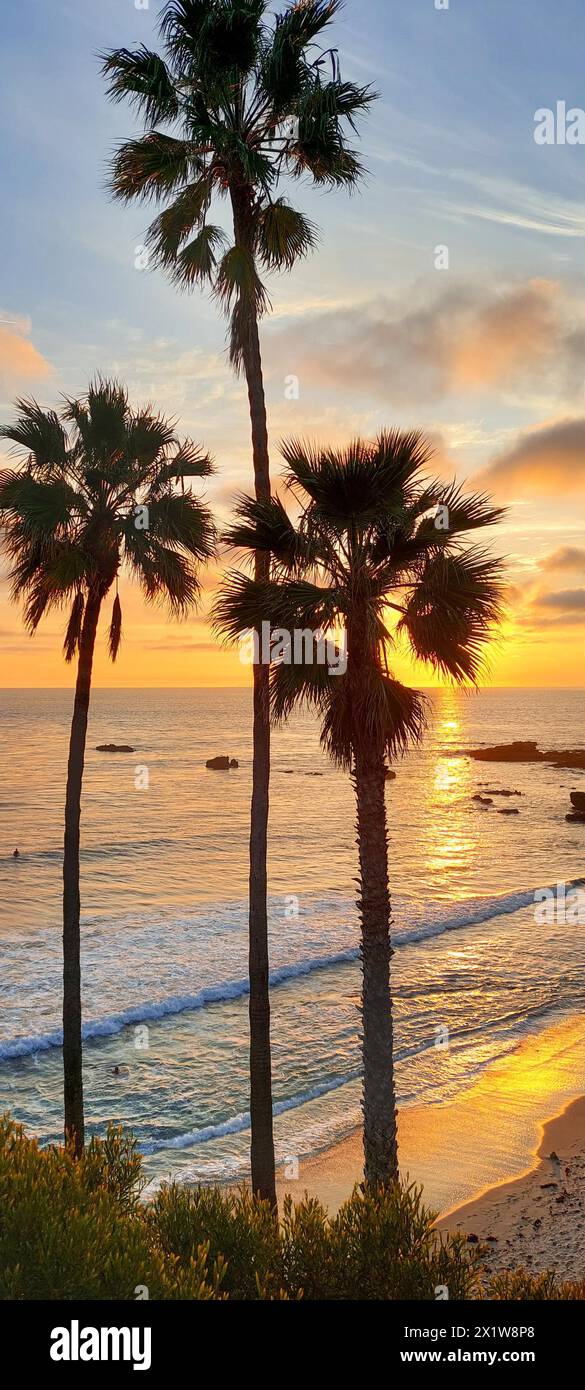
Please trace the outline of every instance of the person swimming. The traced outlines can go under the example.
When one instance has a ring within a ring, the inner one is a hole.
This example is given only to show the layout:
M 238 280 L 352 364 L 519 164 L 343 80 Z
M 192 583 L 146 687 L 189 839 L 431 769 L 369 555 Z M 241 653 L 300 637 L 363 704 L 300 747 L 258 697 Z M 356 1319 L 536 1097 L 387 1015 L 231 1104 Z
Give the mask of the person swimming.
M 117 1076 L 121 1075 L 120 1067 L 117 1065 L 112 1068 L 112 1075 Z
M 20 858 L 20 853 L 18 849 L 19 848 L 15 848 L 13 855 L 13 858 L 16 859 Z

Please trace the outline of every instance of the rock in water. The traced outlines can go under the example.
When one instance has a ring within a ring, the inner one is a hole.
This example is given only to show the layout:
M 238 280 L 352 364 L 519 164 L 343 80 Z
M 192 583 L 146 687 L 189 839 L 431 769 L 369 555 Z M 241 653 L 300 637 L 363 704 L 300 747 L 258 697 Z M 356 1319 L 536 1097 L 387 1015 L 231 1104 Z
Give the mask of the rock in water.
M 467 755 L 477 760 L 482 761 L 529 762 L 543 760 L 544 754 L 538 751 L 537 741 L 515 741 L 510 744 L 498 745 L 477 749 L 469 749 L 463 750 Z
M 206 764 L 206 768 L 214 770 L 228 770 L 238 768 L 238 762 L 234 759 L 221 755 L 207 760 Z
M 538 749 L 537 741 L 515 741 L 511 743 L 482 748 L 460 750 L 463 754 L 476 760 L 487 762 L 546 762 L 558 768 L 572 768 L 585 769 L 585 749 L 554 750 L 542 751 Z
M 571 822 L 575 822 L 585 824 L 585 812 L 580 812 L 574 811 L 566 815 L 566 821 Z
M 494 789 L 490 787 L 486 787 L 485 794 L 491 796 L 516 797 L 520 797 L 523 795 L 519 790 L 505 789 Z
M 516 808 L 500 808 L 497 813 L 504 816 L 516 816 L 520 814 L 519 810 Z
M 585 814 L 585 792 L 571 792 L 570 797 L 571 802 L 574 809 L 581 814 Z
M 131 746 L 127 745 L 105 744 L 97 746 L 96 751 L 111 753 L 134 753 L 135 749 Z

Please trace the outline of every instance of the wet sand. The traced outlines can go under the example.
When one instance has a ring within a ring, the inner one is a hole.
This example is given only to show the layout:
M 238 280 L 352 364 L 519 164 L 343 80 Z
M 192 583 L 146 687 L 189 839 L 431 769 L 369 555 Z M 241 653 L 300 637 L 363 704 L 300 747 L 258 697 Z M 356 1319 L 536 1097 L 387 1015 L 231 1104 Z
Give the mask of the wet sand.
M 563 1021 L 537 1037 L 527 1038 L 520 1048 L 484 1072 L 473 1087 L 453 1101 L 431 1106 L 409 1106 L 399 1112 L 399 1145 L 402 1176 L 422 1184 L 427 1205 L 440 1213 L 439 1227 L 474 1234 L 482 1239 L 494 1235 L 489 1261 L 492 1268 L 526 1266 L 533 1271 L 552 1267 L 571 1278 L 585 1275 L 585 1096 L 585 1041 L 583 1020 Z M 305 1191 L 321 1200 L 334 1213 L 362 1178 L 362 1133 L 356 1130 L 344 1142 L 299 1163 L 298 1179 L 279 1177 L 279 1198 L 288 1192 L 298 1201 Z M 558 1155 L 558 1161 L 547 1157 L 552 1151 Z
M 443 1216 L 437 1224 L 442 1229 L 477 1236 L 481 1242 L 488 1242 L 485 1261 L 490 1269 L 511 1269 L 523 1265 L 533 1273 L 551 1269 L 568 1279 L 585 1279 L 585 1095 L 571 1104 L 558 1116 L 544 1125 L 534 1164 L 530 1170 L 515 1180 L 489 1189 L 480 1197 Z

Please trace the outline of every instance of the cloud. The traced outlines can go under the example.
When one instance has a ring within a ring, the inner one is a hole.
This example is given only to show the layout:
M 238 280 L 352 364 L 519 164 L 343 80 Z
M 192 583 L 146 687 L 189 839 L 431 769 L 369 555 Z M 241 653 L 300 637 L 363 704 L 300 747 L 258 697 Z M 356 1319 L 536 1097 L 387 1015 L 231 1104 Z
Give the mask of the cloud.
M 585 365 L 585 328 L 581 345 L 573 338 L 582 325 L 574 306 L 570 309 L 559 286 L 553 281 L 536 279 L 517 284 L 481 287 L 458 281 L 439 291 L 426 280 L 407 290 L 401 297 L 331 307 L 323 311 L 289 319 L 285 325 L 268 328 L 270 374 L 298 375 L 301 391 L 325 387 L 342 394 L 361 392 L 370 398 L 410 403 L 434 400 L 452 393 L 470 394 L 490 390 L 509 391 L 524 382 L 533 393 L 535 374 L 565 361 L 562 345 L 572 334 L 573 356 L 579 353 Z M 585 297 L 581 308 L 585 326 Z
M 30 338 L 30 325 L 28 321 L 13 315 L 7 315 L 0 311 L 0 391 L 9 394 L 27 385 L 32 381 L 44 379 L 51 374 L 52 368 L 35 347 Z
M 585 570 L 585 549 L 569 546 L 561 546 L 538 561 L 540 569 L 546 572 L 567 570 L 572 571 Z
M 585 588 L 570 590 L 565 590 L 541 594 L 533 600 L 534 606 L 541 608 L 559 609 L 564 612 L 585 611 Z
M 565 491 L 572 493 L 585 491 L 585 417 L 560 421 L 523 432 L 513 447 L 499 454 L 481 475 L 480 481 L 483 486 L 509 492 L 519 485 L 528 485 L 532 493 L 555 496 Z

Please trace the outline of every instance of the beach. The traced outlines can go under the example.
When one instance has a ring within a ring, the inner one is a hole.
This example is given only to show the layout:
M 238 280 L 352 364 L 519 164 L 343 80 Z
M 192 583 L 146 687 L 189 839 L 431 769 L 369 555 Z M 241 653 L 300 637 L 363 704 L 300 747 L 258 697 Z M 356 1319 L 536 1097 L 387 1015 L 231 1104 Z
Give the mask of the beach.
M 439 1229 L 476 1236 L 485 1247 L 483 1257 L 490 1270 L 516 1269 L 523 1264 L 531 1273 L 553 1270 L 566 1279 L 579 1280 L 585 1278 L 585 1096 L 581 1096 L 556 1117 L 544 1124 L 533 1166 L 516 1180 L 493 1187 L 475 1199 L 444 1215 L 437 1224 Z
M 585 1095 L 571 1095 L 582 1045 L 575 1025 L 568 1023 L 559 1027 L 538 1047 L 532 1039 L 502 1065 L 487 1072 L 476 1085 L 454 1103 L 436 1107 L 412 1106 L 399 1112 L 399 1146 L 402 1177 L 421 1183 L 426 1204 L 440 1211 L 437 1229 L 474 1236 L 484 1246 L 482 1257 L 489 1269 L 514 1269 L 524 1264 L 532 1273 L 552 1269 L 568 1280 L 582 1278 L 585 1271 Z M 305 1191 L 335 1212 L 362 1177 L 362 1141 L 358 1129 L 343 1142 L 301 1164 L 298 1180 L 280 1179 L 279 1197 L 289 1193 L 296 1199 Z M 476 1184 L 471 1198 L 447 1208 L 441 1206 L 441 1194 L 458 1187 L 463 1192 Z M 541 1087 L 530 1082 L 540 1071 Z M 509 1176 L 493 1179 L 507 1168 Z

